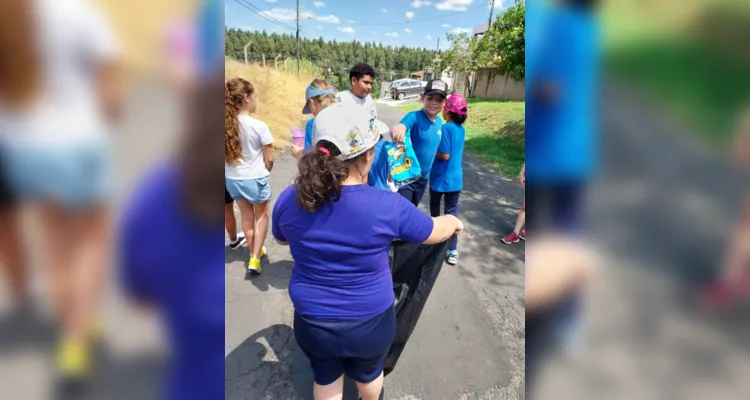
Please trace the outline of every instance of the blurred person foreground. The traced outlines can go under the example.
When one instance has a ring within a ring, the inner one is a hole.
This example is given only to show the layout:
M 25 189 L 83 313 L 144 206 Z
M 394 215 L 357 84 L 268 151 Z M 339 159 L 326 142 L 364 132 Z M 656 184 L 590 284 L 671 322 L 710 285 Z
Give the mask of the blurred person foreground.
M 201 346 L 190 346 L 199 363 L 182 358 L 181 337 L 174 337 L 173 321 L 193 321 L 204 330 L 192 330 L 205 348 L 222 341 L 223 316 L 219 322 L 218 339 L 211 342 L 211 326 L 198 310 L 203 306 L 182 302 L 181 314 L 164 306 L 166 288 L 190 290 L 188 281 L 155 281 L 169 272 L 157 268 L 152 277 L 140 275 L 124 261 L 148 262 L 144 245 L 137 251 L 122 246 L 129 236 L 153 231 L 152 226 L 135 224 L 137 204 L 144 198 L 144 176 L 164 175 L 164 166 L 187 156 L 207 161 L 205 137 L 195 133 L 182 136 L 185 124 L 198 131 L 207 124 L 208 108 L 201 104 L 201 113 L 184 113 L 194 96 L 183 96 L 201 88 L 212 72 L 220 89 L 221 55 L 211 48 L 221 50 L 222 2 L 173 1 L 160 3 L 74 0 L 13 0 L 0 4 L 0 48 L 5 56 L 0 59 L 0 151 L 1 177 L 0 264 L 7 278 L 0 306 L 0 370 L 7 371 L 0 379 L 5 397 L 39 399 L 51 398 L 154 398 L 168 392 L 172 398 L 207 398 L 196 391 L 194 397 L 178 395 L 173 387 L 193 371 L 188 365 L 210 365 L 208 354 L 221 354 L 218 347 L 201 352 Z M 185 213 L 159 215 L 159 228 L 195 232 L 188 222 L 201 213 L 200 196 L 185 196 L 195 202 L 175 207 Z M 177 184 L 199 194 L 206 178 L 191 171 Z M 135 296 L 140 303 L 162 311 L 161 315 L 136 311 L 121 290 L 122 286 L 129 295 L 151 293 L 151 297 Z M 201 262 L 199 246 L 189 251 L 175 251 L 186 256 L 180 265 L 182 272 Z M 213 379 L 214 387 L 190 377 L 196 386 L 215 394 L 224 388 L 220 377 Z M 204 290 L 202 299 L 216 298 L 222 310 L 223 287 L 217 293 Z M 175 360 L 169 365 L 173 379 L 165 380 L 168 352 Z M 217 229 L 210 236 L 220 238 L 220 212 L 215 217 Z M 115 225 L 126 205 L 126 225 Z M 160 71 L 165 55 L 174 68 Z M 217 103 L 206 90 L 197 97 Z M 217 104 L 215 125 L 221 124 L 220 108 Z M 217 167 L 222 153 L 217 141 Z M 163 338 L 159 321 L 167 327 Z M 198 23 L 196 4 L 202 7 Z M 186 124 L 184 115 L 196 117 Z M 204 151 L 196 157 L 196 146 Z M 213 369 L 221 369 L 220 358 Z M 146 293 L 144 286 L 157 289 Z
M 560 352 L 541 343 L 527 341 L 527 351 L 538 350 L 542 357 L 533 379 L 529 394 L 539 399 L 650 399 L 663 398 L 702 399 L 707 398 L 746 399 L 750 369 L 750 327 L 747 317 L 746 175 L 745 114 L 750 104 L 750 89 L 746 78 L 750 69 L 746 52 L 750 17 L 747 1 L 661 0 L 648 3 L 614 0 L 599 2 L 595 15 L 601 28 L 603 73 L 597 89 L 598 110 L 587 117 L 599 119 L 599 161 L 590 181 L 589 194 L 584 213 L 590 250 L 595 250 L 596 272 L 587 279 L 581 325 L 584 329 Z M 535 246 L 529 248 L 528 280 L 534 279 Z M 529 20 L 529 34 L 550 26 Z M 527 188 L 531 183 L 532 160 L 527 158 Z M 532 135 L 533 115 L 528 114 L 527 135 Z M 527 190 L 529 218 L 535 211 Z M 554 304 L 564 307 L 565 297 Z M 576 63 L 585 60 L 576 52 Z M 547 276 L 551 283 L 558 273 Z M 527 98 L 527 110 L 534 108 Z M 527 13 L 533 13 L 530 0 Z M 550 260 L 550 266 L 562 261 Z M 532 233 L 531 246 L 537 238 Z

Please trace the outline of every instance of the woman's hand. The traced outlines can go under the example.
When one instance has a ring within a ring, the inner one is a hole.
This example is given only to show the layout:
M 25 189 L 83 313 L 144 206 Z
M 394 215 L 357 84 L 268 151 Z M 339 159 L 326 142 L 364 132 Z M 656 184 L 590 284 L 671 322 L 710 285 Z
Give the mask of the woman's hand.
M 458 219 L 457 220 L 457 224 L 455 232 L 456 235 L 458 235 L 462 234 L 464 230 L 464 226 L 462 222 Z

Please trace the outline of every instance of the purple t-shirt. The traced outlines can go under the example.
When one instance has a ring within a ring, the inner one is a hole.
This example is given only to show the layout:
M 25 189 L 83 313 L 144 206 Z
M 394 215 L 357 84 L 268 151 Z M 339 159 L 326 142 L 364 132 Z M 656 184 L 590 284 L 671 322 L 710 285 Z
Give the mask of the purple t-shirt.
M 279 197 L 274 207 L 272 219 L 272 233 L 277 240 L 288 242 L 295 262 L 289 288 L 289 293 L 296 311 L 301 315 L 312 318 L 331 319 L 364 319 L 378 315 L 393 305 L 394 298 L 392 278 L 389 266 L 389 251 L 392 241 L 396 238 L 409 242 L 421 243 L 428 239 L 433 229 L 432 219 L 400 195 L 365 185 L 343 186 L 341 197 L 337 202 L 327 202 L 316 212 L 310 213 L 301 209 L 295 200 L 295 186 L 290 186 Z

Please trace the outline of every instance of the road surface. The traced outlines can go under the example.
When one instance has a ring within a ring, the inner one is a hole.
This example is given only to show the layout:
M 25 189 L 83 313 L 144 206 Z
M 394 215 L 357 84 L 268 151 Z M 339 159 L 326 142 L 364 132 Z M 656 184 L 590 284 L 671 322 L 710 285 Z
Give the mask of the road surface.
M 455 267 L 444 267 L 417 326 L 393 373 L 386 378 L 386 399 L 523 399 L 524 303 L 523 299 L 524 245 L 506 246 L 499 241 L 511 229 L 523 198 L 523 188 L 486 166 L 475 157 L 468 155 L 464 164 L 465 186 L 459 205 L 459 216 L 465 223 L 466 231 L 459 241 L 460 263 Z M 244 267 L 248 260 L 247 249 L 226 252 L 226 399 L 294 399 L 292 364 L 295 345 L 292 324 L 293 309 L 287 291 L 292 262 L 288 249 L 277 245 L 269 237 L 266 241 L 270 264 L 265 266 L 263 275 L 249 280 L 245 279 Z M 296 174 L 296 164 L 289 154 L 281 153 L 270 177 L 274 200 Z M 391 126 L 403 116 L 403 111 L 378 103 L 379 117 Z M 428 194 L 422 204 L 429 205 Z

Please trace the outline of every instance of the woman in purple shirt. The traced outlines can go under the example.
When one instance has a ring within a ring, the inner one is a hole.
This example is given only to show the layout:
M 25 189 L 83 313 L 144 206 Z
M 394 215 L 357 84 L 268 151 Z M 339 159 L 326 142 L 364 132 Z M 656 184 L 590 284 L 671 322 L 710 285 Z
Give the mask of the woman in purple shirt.
M 394 239 L 427 244 L 440 243 L 463 230 L 463 224 L 451 214 L 433 219 L 398 194 L 370 187 L 367 182 L 374 155 L 374 146 L 388 129 L 382 122 L 373 120 L 362 108 L 336 103 L 323 110 L 316 118 L 313 130 L 313 151 L 304 155 L 299 164 L 300 174 L 295 183 L 281 194 L 274 208 L 272 231 L 277 242 L 289 246 L 295 261 L 289 291 L 295 310 L 294 328 L 296 340 L 311 362 L 315 377 L 314 392 L 315 400 L 343 395 L 344 374 L 355 380 L 363 400 L 377 399 L 382 389 L 384 361 L 395 334 L 395 321 L 393 284 L 389 266 L 389 248 Z

